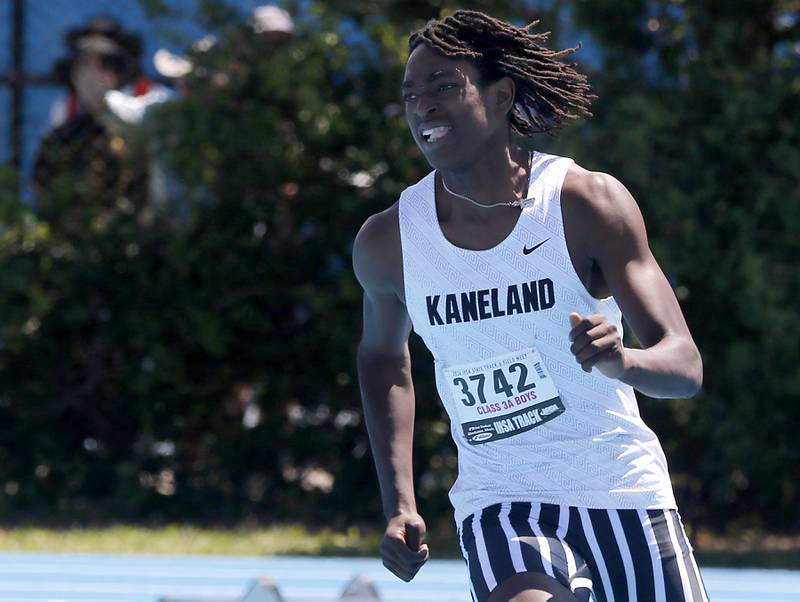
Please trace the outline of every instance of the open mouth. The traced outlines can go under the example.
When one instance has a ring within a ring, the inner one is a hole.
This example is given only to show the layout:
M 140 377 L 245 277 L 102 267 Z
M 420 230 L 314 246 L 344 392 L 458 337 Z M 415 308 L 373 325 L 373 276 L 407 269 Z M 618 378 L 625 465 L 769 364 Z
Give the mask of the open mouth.
M 451 128 L 448 126 L 437 126 L 433 127 L 427 127 L 420 130 L 420 137 L 427 143 L 434 143 L 440 140 L 450 132 Z

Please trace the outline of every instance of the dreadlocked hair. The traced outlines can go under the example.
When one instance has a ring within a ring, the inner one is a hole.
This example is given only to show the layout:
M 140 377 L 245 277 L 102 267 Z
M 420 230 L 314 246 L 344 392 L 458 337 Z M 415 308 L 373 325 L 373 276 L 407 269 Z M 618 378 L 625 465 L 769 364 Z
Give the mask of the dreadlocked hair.
M 586 77 L 575 70 L 573 65 L 561 60 L 579 50 L 582 45 L 558 51 L 550 50 L 542 44 L 550 38 L 550 32 L 534 33 L 530 32 L 540 21 L 535 21 L 521 28 L 478 11 L 459 10 L 439 20 L 432 20 L 409 36 L 409 52 L 422 44 L 447 57 L 468 59 L 474 62 L 481 78 L 482 86 L 506 76 L 511 77 L 516 85 L 515 102 L 509 116 L 512 129 L 525 138 L 537 133 L 550 132 L 563 126 L 567 120 L 591 116 L 589 106 L 596 96 L 591 93 Z

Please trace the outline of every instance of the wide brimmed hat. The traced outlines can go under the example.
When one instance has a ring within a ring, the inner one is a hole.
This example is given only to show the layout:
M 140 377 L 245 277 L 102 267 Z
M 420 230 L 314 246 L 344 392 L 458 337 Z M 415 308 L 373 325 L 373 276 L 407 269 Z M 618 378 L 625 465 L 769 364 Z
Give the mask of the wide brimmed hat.
M 68 30 L 65 35 L 65 41 L 70 50 L 75 53 L 85 50 L 93 51 L 99 54 L 118 55 L 124 55 L 135 61 L 139 60 L 142 54 L 142 41 L 140 36 L 124 29 L 122 25 L 114 18 L 107 16 L 97 16 L 82 26 Z

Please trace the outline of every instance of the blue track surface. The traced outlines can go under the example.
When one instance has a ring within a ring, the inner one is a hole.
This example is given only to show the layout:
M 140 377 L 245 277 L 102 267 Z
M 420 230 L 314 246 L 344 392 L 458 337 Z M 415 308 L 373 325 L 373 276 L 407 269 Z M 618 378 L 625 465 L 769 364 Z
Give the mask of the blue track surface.
M 464 562 L 458 561 L 430 561 L 411 584 L 406 584 L 393 577 L 374 559 L 280 557 L 148 556 L 140 555 L 0 553 L 0 602 L 46 601 L 53 602 L 97 601 L 110 602 L 157 602 L 161 596 L 205 598 L 236 597 L 243 594 L 248 583 L 257 576 L 267 575 L 276 583 L 287 602 L 296 600 L 324 602 L 336 600 L 348 579 L 357 574 L 366 575 L 374 581 L 385 601 L 442 602 L 469 602 Z M 800 571 L 707 569 L 702 572 L 712 602 L 800 602 Z

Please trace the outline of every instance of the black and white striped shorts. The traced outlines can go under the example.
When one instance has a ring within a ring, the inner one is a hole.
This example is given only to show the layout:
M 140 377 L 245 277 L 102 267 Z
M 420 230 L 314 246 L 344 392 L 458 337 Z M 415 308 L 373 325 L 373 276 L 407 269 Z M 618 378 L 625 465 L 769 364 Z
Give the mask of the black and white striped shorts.
M 459 526 L 459 539 L 469 572 L 474 602 L 485 602 L 495 587 L 514 574 L 529 571 L 545 573 L 572 590 L 579 602 L 588 602 L 591 598 L 598 602 L 707 602 L 708 598 L 690 545 L 677 510 L 589 509 L 543 503 L 509 502 L 490 506 L 466 518 Z

